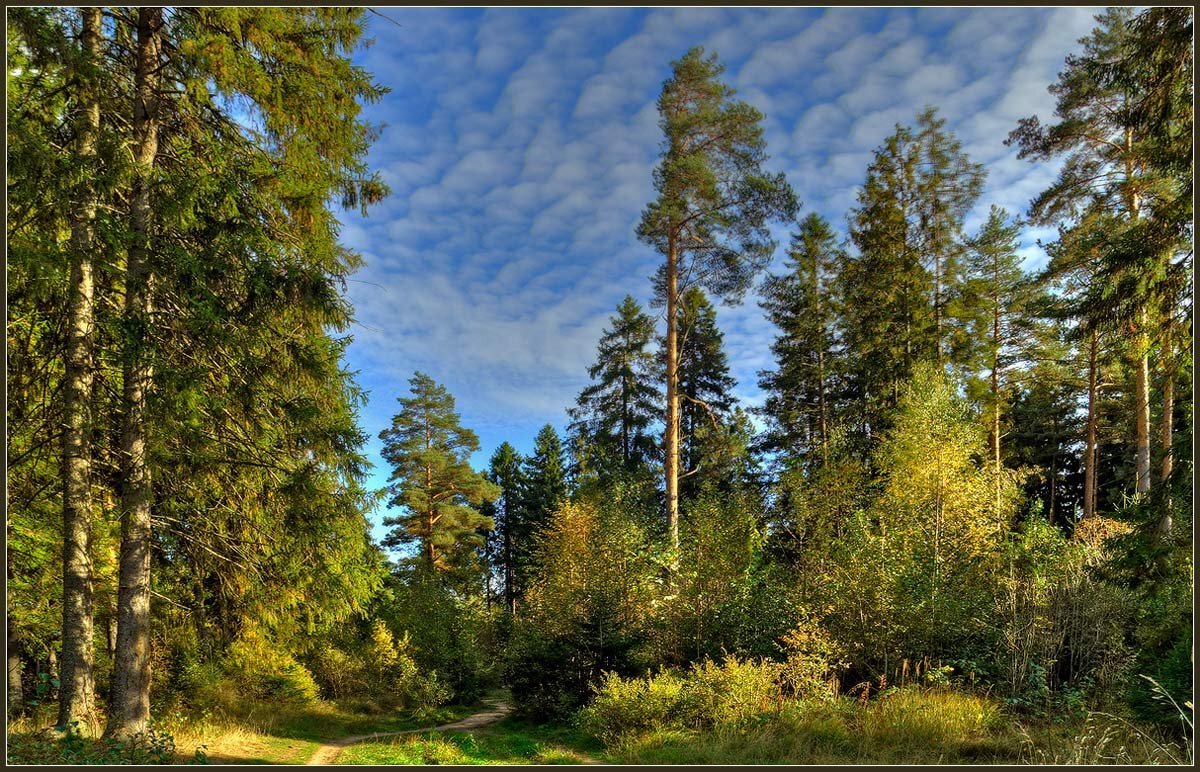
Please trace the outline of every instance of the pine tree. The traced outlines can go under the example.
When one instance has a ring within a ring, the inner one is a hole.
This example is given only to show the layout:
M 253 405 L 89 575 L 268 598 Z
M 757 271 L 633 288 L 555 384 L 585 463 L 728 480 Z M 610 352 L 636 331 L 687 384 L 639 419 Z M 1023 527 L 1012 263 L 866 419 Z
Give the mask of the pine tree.
M 810 468 L 827 463 L 832 416 L 832 398 L 835 303 L 833 277 L 845 258 L 827 221 L 815 213 L 805 218 L 792 240 L 785 262 L 786 274 L 770 276 L 764 283 L 762 305 L 769 320 L 780 330 L 771 347 L 777 369 L 759 372 L 759 385 L 768 394 L 762 411 L 770 423 L 768 444 L 770 448 L 784 455 L 786 466 L 799 459 Z
M 100 91 L 102 43 L 102 14 L 100 8 L 81 8 L 80 50 L 72 72 L 76 101 L 73 155 L 80 161 L 79 181 L 72 202 L 70 248 L 71 256 L 68 334 L 63 412 L 63 633 L 58 726 L 66 728 L 73 722 L 87 719 L 92 709 L 94 685 L 93 670 L 92 479 L 92 395 L 96 338 L 94 273 L 97 261 L 94 224 L 98 200 L 97 187 L 101 178 L 97 147 L 100 128 Z
M 392 426 L 379 434 L 384 443 L 383 456 L 392 467 L 389 506 L 403 508 L 403 514 L 385 518 L 384 524 L 393 527 L 384 540 L 385 547 L 397 547 L 419 542 L 425 569 L 431 572 L 449 572 L 463 547 L 479 547 L 478 529 L 490 527 L 489 520 L 473 507 L 496 500 L 502 489 L 471 468 L 468 459 L 480 446 L 475 432 L 461 426 L 452 395 L 428 376 L 418 372 L 410 380 L 412 397 L 398 399 L 402 408 L 393 419 Z
M 658 198 L 647 206 L 638 229 L 639 238 L 659 251 L 666 260 L 655 288 L 663 295 L 666 307 L 666 410 L 663 449 L 668 533 L 673 546 L 678 547 L 678 489 L 680 474 L 680 421 L 678 319 L 682 292 L 694 283 L 725 299 L 738 297 L 769 260 L 775 247 L 766 225 L 770 219 L 792 217 L 798 204 L 782 174 L 770 175 L 761 167 L 766 160 L 760 112 L 734 97 L 734 90 L 719 80 L 724 70 L 714 55 L 705 56 L 702 48 L 693 48 L 672 65 L 673 75 L 665 83 L 658 102 L 660 122 L 665 138 L 662 158 L 653 175 Z
M 1190 122 L 1189 111 L 1178 97 L 1182 82 L 1174 64 L 1164 71 L 1139 58 L 1130 9 L 1114 8 L 1096 17 L 1099 26 L 1082 42 L 1083 54 L 1066 58 L 1066 67 L 1050 90 L 1056 97 L 1058 122 L 1044 127 L 1036 116 L 1021 120 L 1006 142 L 1020 147 L 1019 157 L 1039 161 L 1066 156 L 1057 180 L 1030 204 L 1030 217 L 1036 224 L 1079 218 L 1086 209 L 1101 206 L 1114 218 L 1103 234 L 1098 277 L 1086 298 L 1087 316 L 1094 320 L 1121 320 L 1134 343 L 1132 354 L 1135 366 L 1134 423 L 1136 434 L 1136 490 L 1143 493 L 1151 488 L 1150 386 L 1151 306 L 1177 294 L 1188 283 L 1190 250 L 1180 248 L 1182 233 L 1152 215 L 1177 209 L 1185 182 L 1169 152 L 1164 158 L 1163 132 L 1172 137 Z
M 596 362 L 587 371 L 594 382 L 579 394 L 576 407 L 569 411 L 576 441 L 600 471 L 610 466 L 630 472 L 645 468 L 658 457 L 657 443 L 650 430 L 660 410 L 661 397 L 652 380 L 656 358 L 648 349 L 654 334 L 653 322 L 630 295 L 625 297 L 598 343 Z

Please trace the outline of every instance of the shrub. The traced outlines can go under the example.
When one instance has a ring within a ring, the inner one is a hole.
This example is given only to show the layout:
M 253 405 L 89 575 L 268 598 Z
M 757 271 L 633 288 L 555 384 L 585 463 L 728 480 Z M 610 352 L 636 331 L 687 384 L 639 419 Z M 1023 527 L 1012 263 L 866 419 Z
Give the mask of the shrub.
M 685 680 L 673 672 L 665 671 L 655 676 L 625 679 L 614 673 L 607 673 L 602 681 L 595 686 L 595 699 L 579 713 L 581 727 L 607 744 L 612 744 L 624 735 L 665 728 L 678 724 L 685 711 Z
M 649 731 L 740 726 L 757 717 L 778 711 L 784 704 L 780 683 L 782 667 L 778 663 L 729 657 L 721 664 L 708 660 L 695 664 L 684 676 L 670 670 L 640 678 L 624 678 L 610 672 L 594 688 L 595 695 L 590 704 L 580 712 L 581 727 L 610 745 L 629 735 Z
M 782 694 L 780 686 L 781 665 L 770 661 L 756 661 L 730 656 L 720 664 L 708 660 L 693 666 L 688 675 L 686 693 L 686 704 L 692 726 L 700 727 L 741 724 L 753 717 L 779 710 L 782 705 Z
M 832 636 L 815 622 L 805 618 L 782 639 L 781 648 L 787 659 L 781 669 L 782 682 L 789 693 L 798 698 L 832 699 L 838 690 L 838 674 L 845 666 L 841 654 L 841 650 Z
M 50 730 L 27 734 L 10 734 L 7 762 L 17 764 L 59 764 L 114 765 L 120 764 L 153 765 L 172 764 L 178 761 L 176 746 L 173 736 L 157 729 L 139 733 L 126 740 L 85 738 L 73 731 L 60 736 Z M 207 763 L 208 759 L 202 748 L 197 748 L 190 760 L 197 763 Z
M 248 696 L 264 699 L 273 699 L 304 704 L 318 701 L 319 689 L 310 672 L 294 658 L 290 652 L 280 650 L 252 629 L 238 639 L 230 648 L 226 663 L 227 672 L 239 680 Z
M 565 504 L 555 515 L 539 539 L 537 554 L 542 573 L 528 590 L 522 614 L 515 621 L 508 653 L 507 679 L 519 708 L 526 713 L 563 716 L 577 709 L 592 694 L 592 686 L 610 671 L 627 677 L 644 671 L 643 663 L 654 604 L 654 589 L 659 570 L 647 552 L 648 537 L 623 508 L 620 493 L 600 504 L 582 503 Z

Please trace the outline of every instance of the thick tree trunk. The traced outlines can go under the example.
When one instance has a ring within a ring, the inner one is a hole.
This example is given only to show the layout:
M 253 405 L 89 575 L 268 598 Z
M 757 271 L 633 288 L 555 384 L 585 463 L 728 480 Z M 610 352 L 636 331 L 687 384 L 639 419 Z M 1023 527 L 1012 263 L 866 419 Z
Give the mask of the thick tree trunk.
M 96 211 L 95 160 L 100 117 L 96 70 L 99 64 L 101 31 L 101 8 L 82 8 L 82 63 L 76 78 L 80 112 L 76 125 L 76 146 L 79 159 L 90 166 L 75 194 L 70 237 L 71 255 L 64 399 L 63 456 L 63 543 L 62 669 L 58 721 L 60 727 L 87 720 L 93 710 L 93 571 L 91 555 L 93 503 L 91 493 L 91 419 L 90 400 L 92 392 L 94 332 L 93 230 Z
M 9 716 L 15 715 L 22 709 L 24 696 L 22 678 L 22 662 L 21 658 L 22 648 L 19 642 L 12 637 L 11 620 L 6 620 L 7 680 L 7 708 Z
M 1088 518 L 1095 514 L 1096 478 L 1097 413 L 1098 409 L 1098 331 L 1093 328 L 1090 333 L 1088 368 L 1088 401 L 1084 458 L 1083 518 Z
M 147 397 L 152 385 L 153 370 L 148 341 L 153 305 L 153 276 L 149 265 L 152 218 L 151 203 L 151 176 L 158 150 L 158 97 L 161 61 L 163 13 L 161 8 L 138 9 L 133 121 L 135 177 L 130 199 L 131 240 L 128 252 L 124 311 L 129 330 L 123 366 L 123 387 L 121 504 L 122 514 L 119 569 L 117 646 L 106 736 L 127 737 L 148 728 L 150 705 L 150 602 L 152 478 L 147 456 Z
M 675 237 L 673 233 L 669 238 L 666 272 L 666 352 L 665 361 L 667 382 L 664 442 L 664 471 L 665 477 L 668 533 L 671 547 L 677 550 L 679 543 L 678 521 L 679 449 L 679 414 L 677 329 L 678 255 Z

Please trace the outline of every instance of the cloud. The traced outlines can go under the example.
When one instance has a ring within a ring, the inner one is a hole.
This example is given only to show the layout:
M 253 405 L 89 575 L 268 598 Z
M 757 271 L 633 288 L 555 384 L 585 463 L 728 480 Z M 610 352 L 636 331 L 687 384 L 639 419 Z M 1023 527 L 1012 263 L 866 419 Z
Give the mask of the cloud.
M 378 43 L 357 59 L 393 92 L 364 112 L 369 122 L 388 125 L 368 158 L 394 191 L 367 219 L 344 214 L 343 240 L 364 255 L 366 266 L 348 285 L 359 322 L 347 360 L 371 395 L 362 422 L 372 436 L 386 424 L 414 369 L 427 372 L 454 392 L 465 423 L 481 434 L 480 465 L 503 439 L 527 451 L 536 430 L 548 420 L 563 429 L 566 409 L 584 386 L 601 330 L 625 293 L 647 302 L 650 278 L 660 260 L 634 233 L 641 211 L 654 195 L 651 178 L 662 140 L 655 102 L 671 61 L 697 43 L 718 52 L 738 95 L 765 112 L 770 168 L 785 172 L 809 211 L 817 211 L 842 230 L 873 151 L 898 122 L 909 123 L 924 104 L 936 104 L 973 158 L 988 163 L 991 176 L 979 212 L 995 201 L 1017 214 L 1054 177 L 1056 166 L 1022 162 L 1002 142 L 1021 116 L 1052 113 L 1053 99 L 1046 91 L 1076 40 L 1091 29 L 1093 9 L 526 8 L 457 9 L 416 8 L 393 12 L 404 26 L 372 25 Z M 742 401 L 758 405 L 757 371 L 772 366 L 769 346 L 774 334 L 752 291 L 741 303 L 717 310 Z M 1021 239 L 1027 268 L 1045 261 L 1032 230 Z M 773 230 L 782 241 L 788 236 L 786 223 Z

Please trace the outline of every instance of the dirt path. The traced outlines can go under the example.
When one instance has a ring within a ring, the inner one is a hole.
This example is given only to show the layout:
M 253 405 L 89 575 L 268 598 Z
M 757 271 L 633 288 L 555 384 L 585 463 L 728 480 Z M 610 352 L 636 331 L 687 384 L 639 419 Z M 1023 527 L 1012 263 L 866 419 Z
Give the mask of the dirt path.
M 397 731 L 375 733 L 362 735 L 349 736 L 326 742 L 319 747 L 308 761 L 306 765 L 333 765 L 343 748 L 358 743 L 388 737 L 420 733 L 431 731 L 448 731 L 477 729 L 497 722 L 512 712 L 512 707 L 505 702 L 498 702 L 485 710 L 454 722 L 436 726 Z

